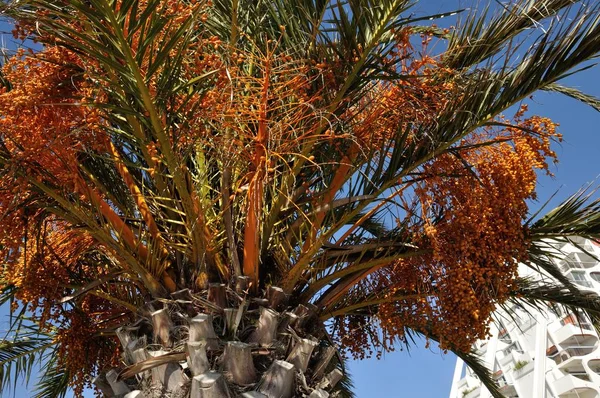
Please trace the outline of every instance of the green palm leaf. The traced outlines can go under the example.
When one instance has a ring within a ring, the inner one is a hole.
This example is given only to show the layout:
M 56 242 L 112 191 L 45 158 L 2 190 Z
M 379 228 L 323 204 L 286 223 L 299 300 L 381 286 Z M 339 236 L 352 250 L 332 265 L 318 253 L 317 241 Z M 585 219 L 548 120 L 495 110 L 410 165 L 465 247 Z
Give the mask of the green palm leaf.
M 20 330 L 16 331 L 14 337 L 10 339 L 5 339 L 0 342 L 0 389 L 5 390 L 12 388 L 16 391 L 16 384 L 19 380 L 23 380 L 28 383 L 37 366 L 41 366 L 44 362 L 48 360 L 50 354 L 54 353 L 56 343 L 50 335 L 42 334 L 30 328 Z M 42 375 L 41 380 L 46 378 Z

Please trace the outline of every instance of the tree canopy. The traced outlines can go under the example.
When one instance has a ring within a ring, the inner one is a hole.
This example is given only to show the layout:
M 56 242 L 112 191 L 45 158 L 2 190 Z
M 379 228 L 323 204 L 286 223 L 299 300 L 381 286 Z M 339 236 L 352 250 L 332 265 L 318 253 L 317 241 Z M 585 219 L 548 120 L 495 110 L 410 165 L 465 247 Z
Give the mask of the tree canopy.
M 544 217 L 531 220 L 527 202 L 535 198 L 537 175 L 557 160 L 552 143 L 562 140 L 556 124 L 549 118 L 528 114 L 526 100 L 538 90 L 557 91 L 598 107 L 596 99 L 558 82 L 588 65 L 600 50 L 600 6 L 593 1 L 555 0 L 518 0 L 495 12 L 487 10 L 461 11 L 457 26 L 443 30 L 429 22 L 456 12 L 419 18 L 410 12 L 414 2 L 403 0 L 274 0 L 18 0 L 4 4 L 3 13 L 16 21 L 14 37 L 41 42 L 41 50 L 19 50 L 3 64 L 0 94 L 0 235 L 2 300 L 27 309 L 28 319 L 15 321 L 12 337 L 0 345 L 3 384 L 31 367 L 21 359 L 50 352 L 53 357 L 39 396 L 73 385 L 79 394 L 90 375 L 120 360 L 115 329 L 142 316 L 144 304 L 185 288 L 198 292 L 241 276 L 250 278 L 249 297 L 272 286 L 280 286 L 294 304 L 313 304 L 321 326 L 346 353 L 361 358 L 410 342 L 415 333 L 439 341 L 441 348 L 467 353 L 473 342 L 486 337 L 493 309 L 509 300 L 525 298 L 583 307 L 594 318 L 600 314 L 598 300 L 583 297 L 555 267 L 545 241 L 576 236 L 599 238 L 599 203 L 580 192 Z M 517 277 L 519 261 L 555 278 L 554 284 L 537 287 Z

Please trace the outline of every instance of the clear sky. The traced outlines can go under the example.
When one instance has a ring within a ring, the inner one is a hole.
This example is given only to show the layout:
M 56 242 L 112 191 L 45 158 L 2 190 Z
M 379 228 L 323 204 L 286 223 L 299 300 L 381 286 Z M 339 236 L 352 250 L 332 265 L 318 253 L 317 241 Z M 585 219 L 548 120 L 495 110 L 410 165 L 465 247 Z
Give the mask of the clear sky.
M 600 174 L 600 113 L 591 108 L 558 94 L 538 93 L 533 99 L 526 102 L 530 105 L 530 113 L 550 117 L 555 121 L 560 123 L 560 131 L 564 136 L 564 142 L 555 148 L 559 156 L 560 162 L 553 170 L 555 178 L 541 178 L 538 191 L 541 204 L 554 193 L 559 191 L 551 204 L 556 204 L 586 184 L 595 180 Z M 426 349 L 422 347 L 412 347 L 411 352 L 399 351 L 385 355 L 381 360 L 371 359 L 358 362 L 351 362 L 349 366 L 356 389 L 357 398 L 376 398 L 380 397 L 393 398 L 442 398 L 448 396 L 455 362 L 455 358 L 453 354 L 443 355 L 435 348 Z M 568 79 L 564 83 L 582 90 L 600 98 L 600 69 L 596 68 Z M 456 9 L 458 2 L 454 0 L 430 1 L 424 0 L 419 11 L 431 13 Z M 16 393 L 16 398 L 26 398 L 30 395 L 25 390 Z M 0 319 L 5 319 L 6 311 L 0 309 Z M 532 203 L 531 208 L 535 210 L 539 207 L 540 203 Z M 14 395 L 0 393 L 2 397 Z M 5 329 L 0 320 L 0 330 Z M 10 40 L 11 36 L 5 36 L 6 41 Z

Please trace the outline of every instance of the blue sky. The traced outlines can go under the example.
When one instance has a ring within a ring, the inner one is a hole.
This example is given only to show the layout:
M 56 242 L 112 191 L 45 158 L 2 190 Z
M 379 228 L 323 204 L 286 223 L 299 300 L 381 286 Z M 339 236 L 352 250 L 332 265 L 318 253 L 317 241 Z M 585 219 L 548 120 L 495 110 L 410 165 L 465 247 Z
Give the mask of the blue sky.
M 559 155 L 560 163 L 552 169 L 556 178 L 541 177 L 538 189 L 540 202 L 531 204 L 532 210 L 536 210 L 544 201 L 557 191 L 558 193 L 550 205 L 554 205 L 584 185 L 595 180 L 600 173 L 600 113 L 573 100 L 557 94 L 539 93 L 532 99 L 527 101 L 530 106 L 530 113 L 550 117 L 560 124 L 560 131 L 564 136 L 564 142 L 554 147 Z M 452 354 L 442 355 L 435 346 L 426 350 L 421 344 L 411 348 L 410 352 L 402 351 L 386 354 L 382 360 L 372 359 L 349 363 L 349 367 L 355 384 L 357 397 L 362 398 L 380 397 L 395 398 L 440 398 L 448 396 L 456 357 Z M 600 97 L 600 69 L 596 68 L 565 80 L 566 85 L 576 87 L 590 94 Z M 451 10 L 457 7 L 458 1 L 445 0 L 432 2 L 424 1 L 420 11 L 432 13 Z M 16 398 L 25 398 L 29 396 L 26 391 L 16 392 Z M 6 310 L 0 310 L 0 319 L 5 318 Z M 3 398 L 13 394 L 0 394 Z M 0 330 L 5 329 L 0 320 Z M 5 36 L 7 41 L 13 38 Z

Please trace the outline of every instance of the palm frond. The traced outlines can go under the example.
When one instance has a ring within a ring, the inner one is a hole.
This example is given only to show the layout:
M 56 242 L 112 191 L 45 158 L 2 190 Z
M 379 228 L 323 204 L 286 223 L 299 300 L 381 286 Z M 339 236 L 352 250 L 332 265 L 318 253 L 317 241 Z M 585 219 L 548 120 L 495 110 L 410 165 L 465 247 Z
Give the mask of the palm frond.
M 452 350 L 452 352 L 458 356 L 473 372 L 494 398 L 503 398 L 504 394 L 502 393 L 498 384 L 493 377 L 492 373 L 483 361 L 480 355 L 478 355 L 475 351 L 467 352 L 459 350 Z M 413 333 L 428 339 L 435 341 L 439 343 L 441 336 L 437 336 L 431 333 L 431 330 L 422 330 L 407 330 L 409 337 L 414 340 Z
M 529 227 L 529 236 L 532 241 L 540 241 L 544 239 L 560 239 L 565 240 L 570 236 L 577 236 L 594 240 L 600 238 L 600 199 L 593 199 L 597 189 L 589 185 L 566 199 L 556 207 L 548 212 L 538 220 L 533 222 Z
M 339 356 L 334 356 L 332 363 L 333 367 L 338 367 L 338 364 L 343 370 L 343 377 L 335 388 L 334 393 L 341 398 L 355 398 L 356 396 L 353 391 L 354 389 L 353 377 L 351 373 L 350 373 L 346 364 L 347 361 L 343 358 Z
M 561 307 L 568 313 L 578 314 L 582 310 L 592 321 L 596 327 L 600 327 L 600 298 L 595 294 L 591 294 L 588 292 L 583 292 L 578 289 L 569 289 L 557 283 L 541 282 L 525 278 L 521 278 L 517 280 L 517 288 L 508 302 L 530 307 L 541 312 L 542 312 L 553 306 Z
M 547 241 L 535 241 L 535 240 L 530 243 L 527 253 L 528 258 L 525 264 L 535 272 L 542 277 L 550 276 L 561 283 L 564 287 L 572 290 L 576 289 L 572 283 L 557 266 L 555 262 L 563 257 L 563 254 Z M 559 243 L 560 239 L 554 241 L 554 243 Z
M 600 50 L 600 20 L 597 5 L 580 8 L 570 24 L 563 25 L 553 22 L 540 37 L 535 46 L 528 49 L 519 61 L 517 66 L 510 66 L 513 62 L 508 54 L 503 63 L 493 60 L 461 76 L 461 84 L 470 95 L 452 100 L 444 113 L 436 120 L 437 126 L 428 132 L 434 144 L 421 153 L 416 151 L 409 155 L 411 163 L 400 165 L 403 172 L 412 170 L 423 162 L 447 150 L 466 135 L 493 119 L 504 110 L 537 91 L 567 76 L 580 65 L 596 56 Z
M 453 351 L 473 372 L 494 398 L 500 398 L 505 397 L 496 381 L 493 377 L 492 373 L 490 370 L 481 359 L 480 356 L 473 352 L 467 353 L 459 351 Z
M 458 21 L 457 28 L 451 35 L 448 46 L 449 50 L 444 60 L 445 65 L 454 69 L 469 68 L 478 65 L 502 51 L 514 45 L 519 46 L 513 41 L 517 36 L 528 29 L 534 29 L 542 26 L 542 21 L 558 14 L 562 11 L 569 8 L 579 2 L 576 0 L 520 0 L 505 6 L 501 6 L 498 13 L 487 20 L 487 16 L 491 12 L 489 6 L 483 10 L 475 10 L 463 20 Z
M 585 93 L 579 90 L 574 88 L 561 85 L 557 83 L 552 84 L 548 85 L 543 88 L 544 91 L 555 92 L 565 95 L 583 103 L 593 108 L 598 111 L 600 111 L 600 99 L 594 96 Z
M 17 382 L 20 380 L 28 383 L 35 368 L 43 363 L 49 352 L 53 351 L 56 343 L 50 335 L 40 333 L 29 327 L 22 326 L 24 329 L 16 331 L 15 335 L 9 340 L 5 339 L 0 342 L 0 389 L 5 390 L 16 389 Z
M 46 360 L 44 364 L 45 370 L 38 380 L 35 386 L 33 398 L 62 398 L 66 397 L 69 387 L 70 378 L 68 373 L 63 369 L 61 367 L 58 362 L 58 356 L 55 352 L 50 358 Z

